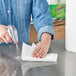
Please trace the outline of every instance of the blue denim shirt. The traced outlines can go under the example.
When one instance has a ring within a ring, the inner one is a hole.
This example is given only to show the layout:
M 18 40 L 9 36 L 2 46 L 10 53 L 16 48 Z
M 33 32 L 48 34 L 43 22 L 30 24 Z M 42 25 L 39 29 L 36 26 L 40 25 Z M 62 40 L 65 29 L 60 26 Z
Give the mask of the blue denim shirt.
M 53 39 L 54 32 L 52 19 L 50 13 L 50 9 L 48 4 L 46 0 L 0 0 L 0 24 L 8 26 L 8 25 L 12 25 L 16 27 L 17 28 L 19 41 L 20 43 L 25 42 L 29 42 L 30 28 L 30 24 L 31 14 L 33 19 L 34 25 L 34 26 L 38 34 L 38 40 L 41 40 L 41 36 L 43 32 L 44 33 L 46 32 L 51 34 Z

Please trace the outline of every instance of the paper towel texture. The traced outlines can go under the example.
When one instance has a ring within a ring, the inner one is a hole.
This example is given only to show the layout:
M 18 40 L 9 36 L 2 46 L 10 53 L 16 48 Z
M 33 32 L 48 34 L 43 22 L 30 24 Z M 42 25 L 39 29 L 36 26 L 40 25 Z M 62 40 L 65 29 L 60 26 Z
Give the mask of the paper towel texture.
M 49 61 L 56 62 L 57 60 L 57 56 L 59 56 L 55 53 L 50 53 L 45 56 L 47 57 L 42 58 L 38 58 L 32 57 L 32 55 L 36 47 L 36 46 L 33 42 L 32 46 L 31 46 L 27 44 L 23 43 L 22 50 L 22 57 L 21 55 L 22 60 L 29 61 Z

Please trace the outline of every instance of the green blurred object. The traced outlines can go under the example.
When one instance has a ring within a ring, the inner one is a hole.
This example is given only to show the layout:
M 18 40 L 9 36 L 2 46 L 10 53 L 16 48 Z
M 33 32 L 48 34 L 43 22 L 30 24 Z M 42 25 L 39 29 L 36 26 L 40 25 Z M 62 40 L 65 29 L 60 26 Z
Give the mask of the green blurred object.
M 50 5 L 50 12 L 52 16 L 52 18 L 65 18 L 65 11 L 66 7 L 65 9 L 65 4 L 58 4 L 54 5 Z

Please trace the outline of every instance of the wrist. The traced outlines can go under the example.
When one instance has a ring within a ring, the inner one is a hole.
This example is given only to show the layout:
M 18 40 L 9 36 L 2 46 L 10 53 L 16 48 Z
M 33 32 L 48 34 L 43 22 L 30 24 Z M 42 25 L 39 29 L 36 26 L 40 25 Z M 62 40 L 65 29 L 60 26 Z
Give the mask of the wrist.
M 41 41 L 51 41 L 51 34 L 47 33 L 43 33 L 41 37 Z

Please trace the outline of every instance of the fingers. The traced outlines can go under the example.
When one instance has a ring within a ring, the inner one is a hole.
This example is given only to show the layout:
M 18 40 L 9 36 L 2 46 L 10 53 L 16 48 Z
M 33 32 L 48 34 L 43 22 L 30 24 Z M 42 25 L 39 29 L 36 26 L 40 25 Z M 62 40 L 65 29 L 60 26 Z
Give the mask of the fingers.
M 1 38 L 1 42 L 4 42 L 8 44 L 10 42 L 12 42 L 12 40 L 8 34 L 6 35 Z
M 8 30 L 8 26 L 4 26 L 6 30 Z
M 8 43 L 12 41 L 12 40 L 8 33 L 5 35 L 6 40 Z
M 33 54 L 33 57 L 36 57 L 36 55 L 40 49 L 41 48 L 36 48 Z
M 41 58 L 45 57 L 47 53 L 45 51 L 43 48 L 39 48 L 35 50 L 33 57 L 40 58 Z
M 8 33 L 6 32 L 7 33 L 3 34 L 4 35 L 0 37 L 0 42 L 4 42 L 8 44 L 10 42 L 12 42 L 12 40 Z
M 36 53 L 35 57 L 40 58 L 40 54 L 41 55 L 45 52 L 43 51 L 45 50 L 41 49 Z
M 9 43 L 8 42 L 5 37 L 2 37 L 2 38 L 5 43 Z
M 0 42 L 4 42 L 7 43 L 12 42 L 12 40 L 8 33 L 8 26 L 0 25 Z
M 40 58 L 44 58 L 46 55 L 46 53 L 44 53 L 40 55 Z
M 0 41 L 1 43 L 5 41 L 4 40 L 0 38 Z
M 46 54 L 44 50 L 40 53 L 42 54 L 39 54 L 38 58 L 42 58 L 45 57 Z

